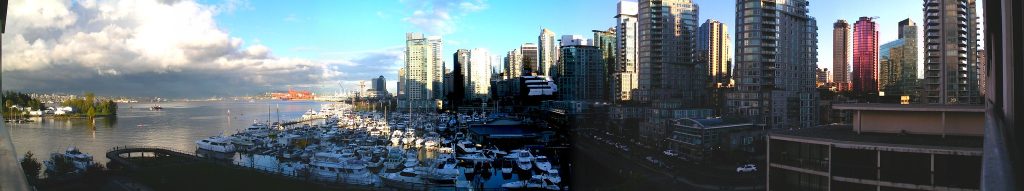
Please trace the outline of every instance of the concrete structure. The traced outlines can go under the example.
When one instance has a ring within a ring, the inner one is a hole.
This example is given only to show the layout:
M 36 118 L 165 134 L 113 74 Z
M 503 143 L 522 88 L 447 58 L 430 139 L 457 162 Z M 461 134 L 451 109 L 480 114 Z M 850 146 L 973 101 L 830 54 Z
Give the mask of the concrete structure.
M 754 141 L 763 139 L 764 131 L 755 127 L 752 123 L 736 120 L 728 120 L 720 118 L 698 119 L 682 118 L 673 120 L 670 125 L 670 135 L 666 140 L 668 143 L 668 148 L 679 153 L 681 158 L 693 161 L 703 161 L 712 157 L 714 152 L 744 152 L 753 153 L 755 150 L 754 145 Z
M 537 75 L 552 76 L 555 72 L 555 64 L 557 64 L 558 56 L 558 45 L 555 38 L 555 33 L 547 28 L 543 28 L 538 38 L 538 67 L 533 69 L 537 70 L 533 72 L 537 73 Z
M 828 86 L 830 78 L 829 75 L 831 74 L 828 70 L 828 68 L 819 68 L 816 72 L 816 86 L 820 88 L 823 87 Z
M 560 61 L 559 65 L 562 71 L 557 77 L 556 84 L 563 89 L 559 93 L 560 100 L 591 101 L 600 102 L 607 101 L 607 94 L 609 93 L 607 87 L 607 67 L 602 57 L 602 50 L 596 46 L 578 45 L 569 45 L 561 47 Z
M 667 148 L 669 143 L 665 140 L 669 138 L 671 129 L 669 128 L 675 119 L 687 118 L 696 119 L 702 119 L 711 117 L 713 112 L 712 109 L 705 109 L 701 108 L 693 109 L 670 109 L 645 108 L 641 109 L 640 108 L 638 130 L 638 141 L 641 145 L 650 146 L 659 149 L 663 149 Z
M 924 12 L 924 67 L 923 96 L 925 103 L 936 104 L 981 104 L 979 89 L 977 49 L 979 45 L 978 16 L 975 9 L 975 0 L 924 0 L 923 8 Z
M 848 90 L 850 81 L 849 77 L 850 69 L 850 35 L 850 26 L 848 22 L 841 19 L 834 23 L 833 34 L 833 67 L 832 82 L 836 83 L 839 91 L 843 91 Z
M 816 104 L 818 93 L 815 87 L 815 71 L 817 67 L 817 28 L 815 19 L 808 15 L 809 2 L 805 0 L 778 1 L 770 0 L 741 0 L 736 3 L 737 7 L 736 26 L 750 25 L 758 27 L 737 27 L 736 43 L 735 90 L 726 96 L 728 113 L 748 118 L 756 125 L 763 125 L 769 128 L 811 127 L 817 125 Z
M 639 27 L 638 31 L 639 41 L 638 101 L 651 104 L 658 108 L 678 108 L 696 106 L 705 104 L 707 99 L 706 82 L 707 70 L 704 65 L 695 63 L 694 56 L 699 7 L 690 0 L 639 0 Z
M 489 93 L 492 74 L 492 64 L 494 57 L 492 57 L 488 50 L 479 48 L 470 50 L 469 57 L 469 62 L 465 69 L 467 75 L 464 82 L 466 86 L 466 90 L 465 95 L 468 100 L 485 100 L 489 98 Z
M 523 67 L 523 55 L 520 49 L 513 49 L 506 54 L 504 61 L 504 73 L 507 79 L 516 78 L 522 76 L 524 70 Z
M 399 103 L 399 107 L 404 108 L 423 109 L 428 110 L 438 108 L 441 98 L 443 98 L 443 63 L 441 58 L 442 44 L 441 38 L 437 36 L 424 37 L 422 33 L 406 33 L 405 65 L 406 79 L 404 85 L 405 91 L 405 99 L 399 99 L 405 103 Z
M 896 105 L 892 104 L 837 104 L 833 108 L 856 113 L 852 125 L 833 125 L 795 130 L 779 130 L 769 133 L 768 150 L 768 190 L 979 190 L 981 170 L 981 152 L 984 118 L 984 108 L 979 106 Z
M 860 94 L 873 94 L 878 92 L 878 60 L 879 55 L 878 30 L 877 24 L 870 17 L 862 17 L 854 24 L 853 41 L 853 70 L 851 74 L 851 78 L 853 92 Z
M 638 44 L 637 38 L 638 20 L 637 16 L 638 12 L 638 4 L 634 1 L 630 1 L 620 0 L 617 5 L 616 26 L 616 52 L 614 65 L 615 69 L 613 88 L 618 91 L 614 96 L 619 101 L 629 101 L 634 99 L 634 93 L 638 88 L 637 68 L 638 54 Z

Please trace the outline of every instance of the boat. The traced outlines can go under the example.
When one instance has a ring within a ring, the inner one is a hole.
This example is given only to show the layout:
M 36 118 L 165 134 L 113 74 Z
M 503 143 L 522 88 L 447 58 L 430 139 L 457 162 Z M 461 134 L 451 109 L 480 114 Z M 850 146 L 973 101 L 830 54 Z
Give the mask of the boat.
M 430 173 L 424 174 L 423 178 L 433 183 L 438 184 L 455 184 L 460 174 L 459 170 L 457 169 L 458 163 L 456 160 L 449 155 L 442 155 L 436 160 L 440 162 L 434 169 L 430 169 Z
M 552 169 L 541 175 L 534 175 L 537 176 L 541 176 L 542 178 L 552 182 L 553 183 L 557 184 L 560 183 L 561 179 L 561 178 L 557 169 Z
M 51 158 L 56 158 L 60 157 L 70 164 L 71 169 L 67 169 L 72 173 L 84 172 L 93 162 L 93 158 L 90 154 L 83 153 L 76 147 L 68 147 L 64 153 L 51 153 Z M 58 169 L 58 165 L 53 160 L 44 161 L 47 171 L 51 171 Z
M 539 169 L 546 172 L 547 171 L 551 170 L 551 164 L 547 157 L 545 156 L 539 155 L 541 156 L 536 156 L 534 160 L 535 166 Z
M 342 181 L 348 183 L 369 185 L 378 183 L 378 179 L 367 170 L 367 164 L 365 161 L 352 159 L 345 160 L 343 154 L 323 152 L 318 152 L 310 159 L 310 166 L 315 177 L 322 180 L 327 180 Z
M 235 152 L 235 147 L 232 143 L 231 138 L 227 137 L 219 136 L 215 136 L 196 141 L 197 147 L 200 149 L 224 153 L 231 153 Z
M 398 148 L 392 148 L 388 150 L 388 153 L 385 158 L 383 166 L 387 169 L 396 169 L 399 165 L 403 163 L 404 159 L 404 154 L 402 150 Z
M 417 156 L 414 152 L 409 152 L 408 154 L 407 152 L 403 165 L 404 167 L 408 168 L 417 166 L 419 163 Z
M 158 105 L 155 106 L 153 106 L 148 109 L 154 111 L 162 110 L 164 108 Z
M 530 190 L 560 190 L 560 189 L 556 184 L 549 181 L 545 179 L 535 176 L 530 179 L 526 181 L 526 188 Z
M 487 162 L 491 162 L 495 159 L 490 157 L 486 156 L 482 153 L 476 152 L 478 153 L 474 153 L 466 154 L 462 156 L 458 157 L 459 159 L 471 161 L 475 163 Z
M 466 140 L 462 140 L 458 142 L 457 143 L 456 145 L 462 152 L 467 153 L 474 153 L 479 151 L 471 141 Z
M 515 150 L 517 151 L 510 155 L 515 156 L 516 163 L 518 167 L 522 170 L 530 170 L 532 167 L 532 163 L 533 157 L 531 153 L 529 151 L 525 150 Z
M 515 166 L 512 161 L 508 159 L 503 159 L 501 165 L 501 169 L 502 173 L 507 174 L 513 173 L 512 172 L 515 167 Z
M 420 172 L 412 168 L 406 168 L 401 171 L 392 173 L 381 173 L 380 177 L 382 181 L 385 185 L 402 188 L 413 189 L 418 188 L 422 188 L 421 185 L 429 184 L 428 182 L 420 177 Z
M 501 185 L 502 188 L 509 189 L 522 189 L 526 188 L 526 181 L 510 181 L 512 182 L 508 182 Z

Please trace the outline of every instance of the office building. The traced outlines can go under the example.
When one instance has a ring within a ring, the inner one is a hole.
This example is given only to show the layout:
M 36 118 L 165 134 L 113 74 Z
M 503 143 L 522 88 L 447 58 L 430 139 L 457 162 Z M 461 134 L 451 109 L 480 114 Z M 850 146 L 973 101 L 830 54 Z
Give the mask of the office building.
M 816 104 L 818 93 L 815 87 L 815 71 L 817 67 L 817 28 L 815 19 L 808 15 L 809 2 L 804 0 L 778 1 L 768 0 L 739 0 L 737 6 L 736 26 L 759 26 L 757 27 L 737 27 L 735 50 L 735 90 L 727 95 L 727 107 L 731 114 L 750 119 L 755 125 L 762 125 L 769 128 L 812 127 L 816 125 Z
M 706 64 L 709 72 L 709 87 L 717 88 L 730 86 L 730 82 L 732 77 L 732 68 L 731 39 L 728 32 L 728 28 L 725 24 L 713 19 L 708 19 L 699 27 L 697 35 L 696 57 L 702 64 Z
M 531 43 L 524 43 L 520 46 L 519 50 L 522 56 L 522 64 L 523 68 L 521 72 L 521 76 L 530 75 L 535 75 L 537 70 L 539 67 L 538 47 L 537 44 Z
M 490 97 L 489 93 L 492 74 L 492 63 L 494 59 L 488 50 L 477 48 L 469 51 L 469 63 L 465 66 L 466 76 L 464 83 L 466 87 L 465 94 L 467 100 L 481 101 L 485 101 Z
M 602 57 L 602 50 L 596 46 L 592 46 L 579 44 L 570 44 L 561 46 L 560 64 L 559 65 L 562 70 L 555 81 L 561 89 L 559 96 L 561 100 L 580 101 L 607 101 L 607 67 Z
M 975 9 L 975 0 L 924 0 L 924 16 L 925 20 L 924 29 L 924 67 L 923 96 L 925 103 L 934 104 L 981 104 L 981 99 L 979 91 L 978 66 L 977 50 L 979 45 L 978 16 Z
M 878 58 L 879 54 L 878 33 L 878 26 L 870 17 L 862 17 L 854 24 L 853 37 L 853 70 L 851 74 L 851 78 L 853 92 L 857 94 L 876 94 L 878 91 Z
M 522 76 L 523 68 L 523 55 L 520 49 L 513 49 L 506 54 L 504 61 L 504 67 L 503 67 L 505 71 L 503 72 L 507 79 L 516 78 Z
M 829 79 L 830 81 L 829 75 L 831 75 L 831 74 L 828 70 L 828 68 L 818 68 L 816 72 L 816 86 L 820 88 L 825 87 L 827 87 L 830 82 Z
M 452 89 L 449 95 L 448 100 L 460 102 L 466 99 L 465 95 L 466 89 L 466 77 L 468 73 L 469 55 L 470 51 L 466 49 L 459 49 L 453 54 Z
M 900 33 L 898 39 L 882 45 L 879 50 L 879 89 L 887 96 L 912 96 L 917 97 L 916 93 L 920 86 L 916 83 L 917 79 L 918 64 L 917 28 L 916 24 L 909 18 L 899 22 L 898 28 Z

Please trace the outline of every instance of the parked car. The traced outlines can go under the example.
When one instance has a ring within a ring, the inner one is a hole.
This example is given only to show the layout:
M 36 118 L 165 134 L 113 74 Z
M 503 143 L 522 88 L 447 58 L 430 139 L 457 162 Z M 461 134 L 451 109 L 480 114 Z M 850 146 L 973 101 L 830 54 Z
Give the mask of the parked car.
M 678 152 L 677 154 L 674 150 L 666 150 L 662 152 L 667 156 L 674 157 L 678 156 Z
M 739 173 L 745 173 L 758 171 L 755 165 L 753 164 L 747 164 L 737 167 L 736 172 Z

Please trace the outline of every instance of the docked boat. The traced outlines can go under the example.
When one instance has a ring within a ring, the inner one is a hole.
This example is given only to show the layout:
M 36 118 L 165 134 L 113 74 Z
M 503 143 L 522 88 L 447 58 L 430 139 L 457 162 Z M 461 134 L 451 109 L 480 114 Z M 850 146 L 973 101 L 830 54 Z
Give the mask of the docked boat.
M 531 153 L 527 150 L 516 150 L 509 156 L 514 156 L 517 166 L 522 170 L 523 170 L 527 171 L 531 169 L 533 165 L 532 164 L 533 157 Z
M 337 153 L 331 153 L 321 152 L 316 154 L 311 158 L 310 165 L 314 176 L 322 180 L 327 180 L 342 181 L 347 183 L 362 184 L 368 185 L 377 183 L 378 179 L 367 170 L 367 164 L 365 161 L 352 159 L 344 160 L 345 157 Z
M 559 182 L 560 184 L 561 178 L 557 169 L 552 169 L 541 175 L 534 175 L 537 176 L 541 176 L 541 178 L 545 179 L 552 182 L 553 183 L 558 184 Z
M 68 147 L 64 153 L 51 153 L 51 158 L 57 158 L 59 157 L 64 159 L 64 162 L 71 163 L 67 165 L 73 169 L 66 169 L 73 173 L 84 172 L 93 162 L 93 158 L 90 154 L 83 153 L 76 147 Z M 51 172 L 56 169 L 59 169 L 55 161 L 48 160 L 44 162 L 46 166 L 46 170 Z
M 418 188 L 422 188 L 421 185 L 429 184 L 430 183 L 420 177 L 420 172 L 412 168 L 406 168 L 401 171 L 392 173 L 381 173 L 381 178 L 382 182 L 386 185 L 395 187 L 413 189 Z
M 196 141 L 197 147 L 200 149 L 217 152 L 226 153 L 232 153 L 236 151 L 233 143 L 232 142 L 231 138 L 227 137 L 219 136 L 214 136 L 202 140 Z
M 457 158 L 459 158 L 460 159 L 475 162 L 473 163 L 491 162 L 495 159 L 487 156 L 486 156 L 482 153 L 477 152 L 475 153 L 466 154 Z
M 534 160 L 535 166 L 539 169 L 546 172 L 550 170 L 551 170 L 551 162 L 546 158 L 548 157 L 540 155 L 542 156 L 536 156 Z
M 512 161 L 512 160 L 507 159 L 503 159 L 502 161 L 500 170 L 505 174 L 509 174 L 512 173 L 515 167 L 515 166 Z
M 155 106 L 153 106 L 149 108 L 149 110 L 154 111 L 162 110 L 164 108 L 158 105 Z

